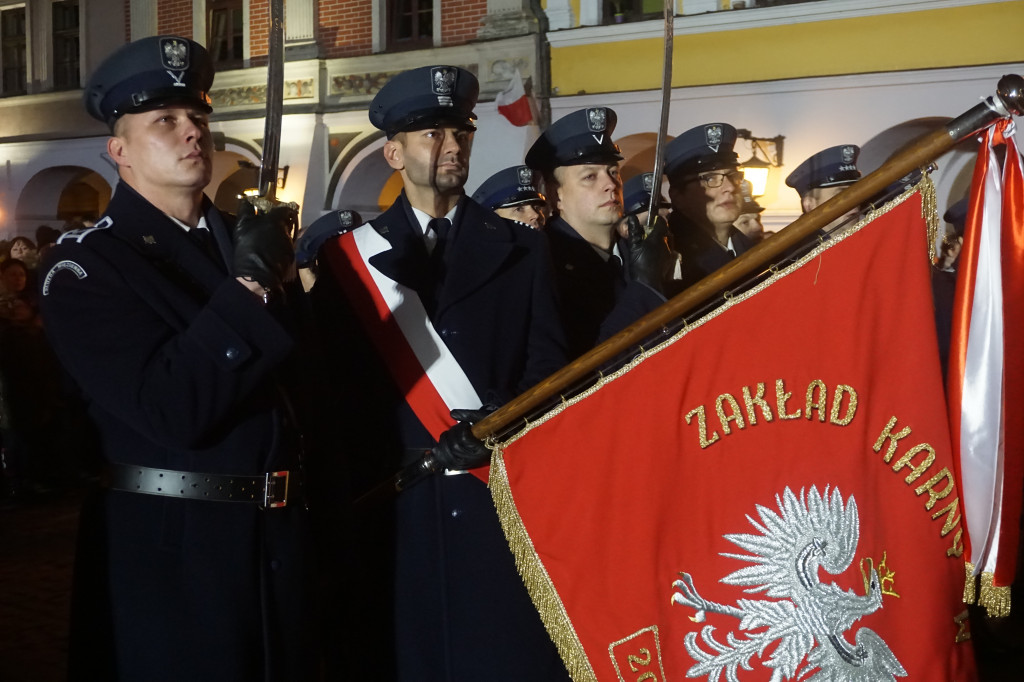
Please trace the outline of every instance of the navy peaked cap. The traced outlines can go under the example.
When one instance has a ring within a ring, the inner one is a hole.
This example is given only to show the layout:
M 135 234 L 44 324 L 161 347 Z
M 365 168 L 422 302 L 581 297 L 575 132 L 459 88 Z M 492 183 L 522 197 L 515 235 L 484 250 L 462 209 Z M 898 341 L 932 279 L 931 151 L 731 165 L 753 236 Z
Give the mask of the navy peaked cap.
M 174 36 L 152 36 L 123 45 L 103 61 L 88 80 L 83 92 L 84 106 L 91 116 L 111 125 L 123 114 L 141 112 L 174 103 L 188 103 L 198 106 L 208 112 L 212 111 L 209 93 L 214 77 L 213 64 L 205 48 L 192 40 Z
M 740 182 L 742 198 L 741 214 L 760 213 L 766 210 L 756 200 L 752 194 L 752 185 L 747 179 Z
M 801 197 L 812 189 L 852 184 L 860 178 L 862 174 L 855 165 L 861 149 L 855 145 L 839 145 L 821 151 L 811 156 L 798 166 L 785 180 L 786 184 L 796 190 Z
M 468 130 L 476 130 L 474 109 L 479 95 L 479 84 L 477 78 L 469 71 L 460 67 L 439 65 L 422 67 L 402 72 L 393 77 L 377 92 L 370 105 L 369 116 L 370 122 L 377 128 L 384 131 L 389 139 L 399 132 L 424 129 L 445 124 Z
M 634 214 L 643 212 L 649 209 L 654 176 L 654 172 L 648 172 L 632 177 L 623 184 L 623 196 L 624 214 Z M 671 205 L 662 198 L 658 203 L 658 207 L 666 208 Z
M 295 245 L 296 263 L 298 267 L 306 267 L 315 260 L 320 247 L 330 238 L 341 234 L 361 225 L 363 221 L 358 212 L 350 210 L 336 210 L 323 215 L 308 226 L 298 238 Z
M 472 199 L 486 208 L 492 209 L 514 206 L 527 203 L 544 202 L 546 198 L 538 191 L 534 172 L 527 166 L 514 166 L 500 171 L 488 178 L 472 195 Z
M 690 129 L 676 137 L 665 145 L 665 172 L 670 178 L 735 167 L 737 166 L 737 155 L 733 150 L 737 136 L 736 130 L 731 124 L 717 122 L 704 124 Z
M 550 171 L 557 167 L 590 163 L 616 163 L 623 158 L 617 145 L 612 142 L 612 134 L 617 122 L 617 116 L 612 109 L 605 107 L 593 107 L 572 112 L 550 125 L 531 147 L 526 156 L 526 164 L 532 168 L 544 171 Z
M 968 198 L 964 197 L 949 207 L 943 216 L 944 221 L 951 224 L 954 229 L 954 233 L 961 236 L 964 232 L 968 209 Z

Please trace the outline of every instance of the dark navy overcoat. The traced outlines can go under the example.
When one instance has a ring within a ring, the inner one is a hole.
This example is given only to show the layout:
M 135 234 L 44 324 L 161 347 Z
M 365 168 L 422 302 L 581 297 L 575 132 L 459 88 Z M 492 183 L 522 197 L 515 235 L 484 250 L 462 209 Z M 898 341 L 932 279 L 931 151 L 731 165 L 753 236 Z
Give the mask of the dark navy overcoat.
M 353 675 L 372 673 L 373 679 L 478 681 L 567 680 L 567 675 L 517 573 L 486 485 L 472 474 L 438 474 L 383 503 L 355 506 L 351 535 L 334 539 L 345 546 L 347 588 L 343 600 L 348 626 L 338 628 L 343 663 Z M 428 293 L 438 282 L 430 269 L 421 229 L 404 194 L 371 225 L 392 247 L 370 259 L 371 266 L 436 303 L 430 319 L 483 401 L 498 405 L 563 366 L 565 359 L 564 342 L 552 288 L 549 256 L 541 234 L 502 218 L 463 197 L 445 250 L 446 274 L 438 292 Z M 357 494 L 394 473 L 399 466 L 423 455 L 434 443 L 396 389 L 383 358 L 364 331 L 336 280 L 336 259 L 321 252 L 320 263 L 325 264 L 312 291 L 313 310 L 324 331 L 331 380 L 340 383 L 334 406 L 345 465 Z M 562 513 L 554 500 L 551 513 Z M 338 249 L 333 240 L 324 249 Z
M 256 476 L 268 471 L 297 469 L 294 430 L 287 426 L 282 396 L 295 343 L 288 326 L 226 272 L 233 246 L 223 217 L 207 200 L 203 211 L 219 251 L 218 264 L 176 224 L 122 181 L 96 228 L 67 235 L 47 254 L 40 300 L 46 331 L 60 359 L 85 396 L 101 438 L 103 458 L 112 462 L 184 471 Z M 301 503 L 266 511 L 251 503 L 187 500 L 106 489 L 84 508 L 78 550 L 71 642 L 71 680 L 279 680 L 289 682 L 310 679 L 315 660 L 314 622 L 310 612 L 307 512 Z

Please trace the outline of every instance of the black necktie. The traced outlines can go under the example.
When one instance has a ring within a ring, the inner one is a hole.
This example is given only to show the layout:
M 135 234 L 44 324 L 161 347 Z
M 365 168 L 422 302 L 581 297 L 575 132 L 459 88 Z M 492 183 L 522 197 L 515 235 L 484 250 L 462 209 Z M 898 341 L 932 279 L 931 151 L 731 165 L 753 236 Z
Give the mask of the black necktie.
M 432 230 L 436 236 L 435 246 L 432 253 L 443 252 L 451 225 L 450 221 L 446 218 L 433 218 L 428 223 L 428 230 Z
M 198 228 L 192 228 L 188 233 L 190 237 L 200 248 L 200 249 L 214 260 L 219 265 L 222 261 L 212 235 L 208 229 Z

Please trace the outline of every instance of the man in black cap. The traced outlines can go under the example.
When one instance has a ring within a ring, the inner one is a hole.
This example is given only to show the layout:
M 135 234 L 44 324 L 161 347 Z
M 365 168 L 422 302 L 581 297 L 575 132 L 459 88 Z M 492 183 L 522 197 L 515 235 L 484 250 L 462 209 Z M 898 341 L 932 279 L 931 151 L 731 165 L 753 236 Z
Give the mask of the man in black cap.
M 838 145 L 823 150 L 813 155 L 800 164 L 785 180 L 786 184 L 796 190 L 800 196 L 803 214 L 810 212 L 848 187 L 860 178 L 861 174 L 856 165 L 860 150 L 857 145 Z M 825 226 L 822 231 L 826 233 L 847 222 L 850 218 L 858 213 L 859 209 L 855 207 Z
M 552 124 L 532 146 L 526 157 L 526 163 L 543 174 L 546 193 L 553 217 L 544 230 L 550 242 L 561 311 L 572 357 L 579 356 L 665 301 L 662 291 L 662 280 L 671 266 L 663 221 L 646 237 L 638 216 L 631 216 L 628 238 L 619 233 L 623 217 L 622 183 L 619 174 L 620 151 L 611 138 L 617 121 L 615 112 L 609 108 L 595 107 L 572 112 Z
M 205 48 L 187 39 L 159 35 L 122 46 L 98 67 L 83 90 L 87 112 L 113 128 L 106 149 L 121 177 L 104 216 L 92 228 L 63 235 L 46 258 L 40 305 L 54 349 L 85 395 L 102 442 L 106 488 L 83 509 L 70 641 L 70 680 L 194 679 L 295 681 L 313 679 L 317 665 L 311 605 L 307 514 L 301 493 L 299 437 L 286 381 L 300 357 L 286 314 L 295 289 L 292 248 L 287 229 L 295 210 L 281 207 L 267 214 L 248 209 L 235 226 L 202 193 L 210 180 L 213 148 L 208 120 L 213 69 Z
M 546 220 L 546 199 L 537 188 L 533 171 L 527 166 L 512 166 L 496 173 L 482 183 L 472 196 L 473 200 L 501 216 L 527 225 L 535 229 L 542 229 Z
M 400 73 L 383 86 L 370 105 L 370 122 L 386 134 L 383 157 L 403 180 L 403 193 L 379 218 L 326 242 L 318 260 L 322 270 L 310 295 L 331 356 L 326 376 L 355 381 L 359 391 L 339 390 L 333 402 L 339 420 L 338 448 L 357 496 L 402 469 L 443 469 L 406 488 L 392 500 L 354 505 L 351 537 L 339 539 L 352 561 L 346 574 L 345 621 L 339 638 L 350 676 L 388 680 L 564 680 L 568 676 L 517 572 L 486 485 L 469 469 L 487 463 L 490 452 L 471 436 L 469 422 L 484 415 L 483 405 L 499 405 L 562 367 L 565 356 L 543 233 L 499 217 L 465 195 L 479 84 L 471 72 L 452 66 L 429 66 Z
M 666 145 L 665 172 L 669 180 L 669 197 L 673 208 L 668 221 L 673 248 L 681 255 L 681 279 L 675 283 L 675 291 L 688 287 L 713 272 L 750 248 L 753 243 L 733 225 L 740 214 L 742 172 L 738 170 L 737 156 L 733 149 L 736 138 L 736 128 L 726 123 L 709 123 L 686 130 Z
M 742 180 L 741 185 L 742 202 L 739 217 L 733 225 L 753 243 L 761 242 L 765 237 L 764 229 L 761 220 L 761 213 L 765 210 L 754 198 L 752 194 L 752 185 L 748 180 Z
M 623 200 L 624 214 L 629 215 L 645 214 L 649 210 L 654 176 L 653 172 L 646 172 L 632 177 L 623 184 Z M 659 215 L 667 219 L 671 205 L 660 196 L 657 206 Z
M 958 260 L 962 246 L 968 209 L 968 198 L 964 197 L 951 205 L 943 215 L 945 224 L 937 261 L 932 267 L 931 278 L 938 343 L 943 375 L 947 373 L 949 352 L 951 344 L 953 308 L 958 270 Z

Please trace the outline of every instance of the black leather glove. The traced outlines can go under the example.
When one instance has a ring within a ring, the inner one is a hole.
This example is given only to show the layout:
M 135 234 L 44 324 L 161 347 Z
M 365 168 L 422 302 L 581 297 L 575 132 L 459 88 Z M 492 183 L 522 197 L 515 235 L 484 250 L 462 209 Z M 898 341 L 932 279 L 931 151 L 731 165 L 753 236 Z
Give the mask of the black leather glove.
M 459 409 L 452 410 L 450 414 L 458 423 L 441 434 L 438 445 L 433 449 L 434 459 L 441 468 L 456 470 L 463 470 L 484 465 L 489 462 L 491 452 L 484 442 L 472 435 L 472 425 L 478 422 L 495 410 L 496 406 L 484 406 L 477 410 Z
M 246 198 L 239 203 L 238 218 L 234 231 L 234 254 L 231 273 L 237 277 L 251 278 L 267 289 L 280 292 L 283 283 L 290 275 L 294 262 L 294 253 L 291 237 L 297 218 L 295 204 L 277 204 L 265 211 L 259 210 Z
M 625 218 L 627 229 L 627 240 L 630 253 L 629 271 L 632 279 L 640 282 L 659 292 L 664 293 L 664 280 L 670 276 L 674 262 L 674 256 L 667 243 L 668 227 L 666 221 L 660 216 L 656 218 L 650 232 L 646 231 L 636 215 L 629 215 Z

